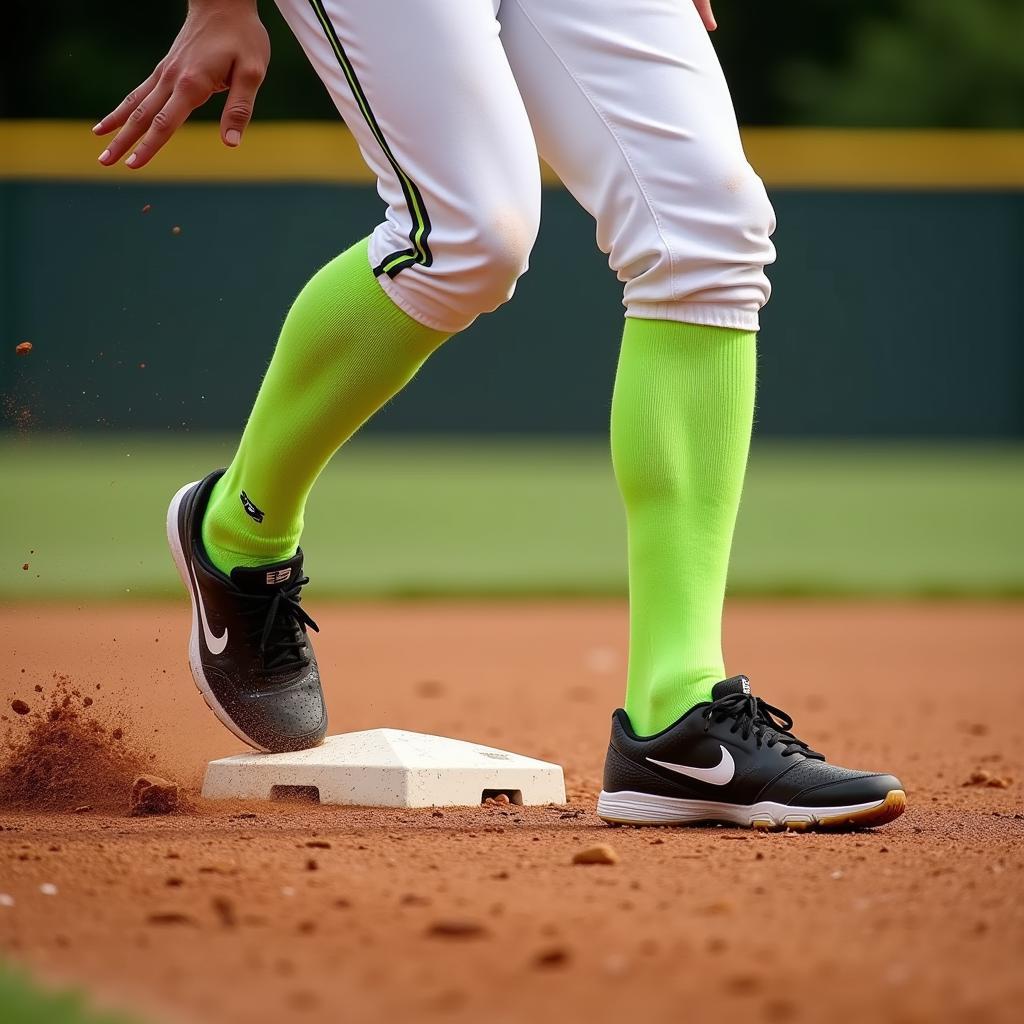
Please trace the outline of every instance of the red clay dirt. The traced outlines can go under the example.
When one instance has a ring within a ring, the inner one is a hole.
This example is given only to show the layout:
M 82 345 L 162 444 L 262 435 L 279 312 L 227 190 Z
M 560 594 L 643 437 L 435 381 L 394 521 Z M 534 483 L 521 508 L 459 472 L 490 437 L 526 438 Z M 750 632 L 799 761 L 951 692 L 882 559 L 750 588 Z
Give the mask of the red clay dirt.
M 0 953 L 49 983 L 81 985 L 102 1005 L 132 1009 L 153 1021 L 221 1022 L 520 1021 L 706 1020 L 928 1022 L 1017 1020 L 1024 995 L 1020 953 L 1024 946 L 1024 716 L 1020 715 L 1024 612 L 1020 604 L 734 603 L 726 626 L 731 670 L 751 673 L 758 691 L 796 716 L 798 733 L 840 762 L 895 771 L 907 784 L 911 806 L 905 817 L 877 831 L 836 835 L 764 834 L 729 828 L 607 828 L 593 814 L 610 712 L 622 696 L 626 611 L 619 603 L 341 605 L 313 610 L 323 629 L 317 644 L 336 732 L 384 725 L 465 737 L 563 763 L 570 805 L 527 809 L 497 803 L 470 810 L 381 811 L 302 804 L 213 804 L 196 795 L 205 762 L 240 748 L 207 711 L 184 666 L 188 616 L 184 605 L 6 608 L 0 618 L 0 736 L 0 890 L 15 902 L 0 906 Z M 128 789 L 138 769 L 182 785 L 186 809 L 160 817 L 129 817 Z M 58 691 L 72 695 L 63 746 L 46 717 Z M 617 864 L 572 864 L 574 854 L 603 843 L 613 848 Z M 37 772 L 27 788 L 24 764 Z

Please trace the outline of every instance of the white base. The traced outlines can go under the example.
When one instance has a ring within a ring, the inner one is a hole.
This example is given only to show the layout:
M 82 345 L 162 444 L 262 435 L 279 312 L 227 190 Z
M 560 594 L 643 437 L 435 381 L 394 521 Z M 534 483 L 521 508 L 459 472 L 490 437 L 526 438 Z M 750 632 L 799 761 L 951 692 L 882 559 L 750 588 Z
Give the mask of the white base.
M 209 762 L 201 794 L 206 798 L 269 799 L 288 793 L 279 787 L 316 787 L 321 804 L 401 807 L 478 806 L 489 791 L 507 793 L 513 803 L 531 805 L 566 802 L 561 766 L 466 741 L 393 729 L 376 729 L 327 737 L 321 746 L 297 752 L 239 754 Z
M 627 791 L 610 793 L 602 791 L 598 799 L 597 812 L 602 819 L 613 823 L 634 824 L 679 824 L 705 821 L 722 822 L 751 826 L 759 824 L 774 827 L 805 824 L 812 825 L 824 819 L 853 814 L 859 814 L 881 807 L 885 799 L 860 804 L 822 807 L 803 807 L 764 801 L 750 805 L 744 805 L 685 799 Z

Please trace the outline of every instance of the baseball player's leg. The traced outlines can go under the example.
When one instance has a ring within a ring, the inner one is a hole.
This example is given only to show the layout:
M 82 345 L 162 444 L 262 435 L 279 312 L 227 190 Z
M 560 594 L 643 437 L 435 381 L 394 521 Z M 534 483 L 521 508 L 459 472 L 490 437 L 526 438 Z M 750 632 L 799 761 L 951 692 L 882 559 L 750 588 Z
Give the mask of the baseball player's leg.
M 709 41 L 690 0 L 502 0 L 503 38 L 542 151 L 580 201 L 597 218 L 599 240 L 623 282 L 627 315 L 612 411 L 612 453 L 627 512 L 631 603 L 631 646 L 626 710 L 614 713 L 597 814 L 611 823 L 726 821 L 760 827 L 831 828 L 882 824 L 900 815 L 907 801 L 899 778 L 885 773 L 858 771 L 831 764 L 795 735 L 791 718 L 753 694 L 746 676 L 724 679 L 720 624 L 727 566 L 752 424 L 758 311 L 769 295 L 763 267 L 772 260 L 772 213 L 761 184 L 744 159 L 726 86 Z
M 506 300 L 526 266 L 539 218 L 540 187 L 535 145 L 522 102 L 499 39 L 492 0 L 475 0 L 455 6 L 446 0 L 418 0 L 414 5 L 385 0 L 279 0 L 279 5 L 358 142 L 387 205 L 386 216 L 371 235 L 321 269 L 305 287 L 289 313 L 238 450 L 226 474 L 215 484 L 202 525 L 203 542 L 219 570 L 277 562 L 296 553 L 308 491 L 336 448 L 411 378 L 428 355 L 447 337 Z
M 711 699 L 711 686 L 725 675 L 721 647 L 721 616 L 730 548 L 748 449 L 754 400 L 755 340 L 759 310 L 770 294 L 763 267 L 775 257 L 769 238 L 775 222 L 762 185 L 744 156 L 728 91 L 709 38 L 689 0 L 557 0 L 502 0 L 502 39 L 532 121 L 540 151 L 597 223 L 598 241 L 623 284 L 627 316 L 612 408 L 612 449 L 628 521 L 631 616 L 630 660 L 626 706 L 633 728 L 645 736 L 667 727 L 694 704 Z

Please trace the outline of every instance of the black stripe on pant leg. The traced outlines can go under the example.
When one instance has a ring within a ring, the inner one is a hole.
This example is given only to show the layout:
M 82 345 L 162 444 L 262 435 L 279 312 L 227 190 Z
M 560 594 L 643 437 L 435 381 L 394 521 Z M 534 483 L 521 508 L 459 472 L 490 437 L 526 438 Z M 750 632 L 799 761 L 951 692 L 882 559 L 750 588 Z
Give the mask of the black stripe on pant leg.
M 408 236 L 413 248 L 398 251 L 386 256 L 374 270 L 376 276 L 387 273 L 392 278 L 406 267 L 418 263 L 426 267 L 432 266 L 433 256 L 428 244 L 431 222 L 418 187 L 398 163 L 370 107 L 368 100 L 322 1 L 310 0 L 311 6 L 326 35 L 353 94 L 354 99 L 374 137 L 397 176 L 413 222 Z

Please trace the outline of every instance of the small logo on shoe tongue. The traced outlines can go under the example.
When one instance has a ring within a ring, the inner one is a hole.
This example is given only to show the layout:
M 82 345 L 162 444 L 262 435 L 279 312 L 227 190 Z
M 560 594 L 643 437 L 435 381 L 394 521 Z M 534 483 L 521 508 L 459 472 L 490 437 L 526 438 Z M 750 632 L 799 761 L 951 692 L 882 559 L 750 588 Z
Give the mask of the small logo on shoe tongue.
M 741 685 L 742 691 L 745 695 L 749 695 L 751 693 L 751 689 L 749 679 L 745 676 L 740 676 L 739 681 Z
M 274 585 L 282 583 L 286 581 L 291 577 L 292 571 L 292 567 L 281 569 L 266 571 L 266 581 L 267 585 Z
M 258 523 L 262 523 L 265 513 L 255 505 L 249 498 L 244 490 L 240 494 L 240 501 L 245 511 L 252 519 Z

